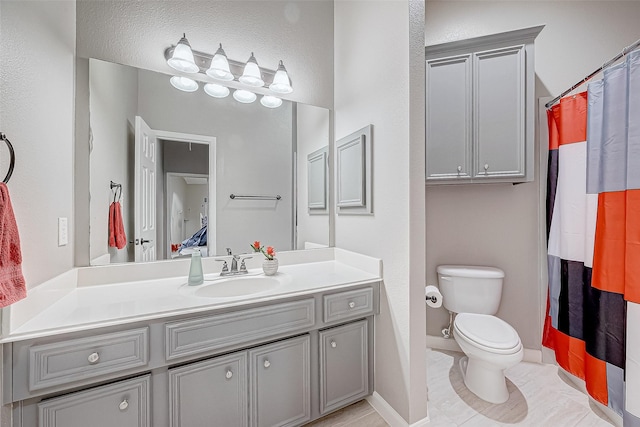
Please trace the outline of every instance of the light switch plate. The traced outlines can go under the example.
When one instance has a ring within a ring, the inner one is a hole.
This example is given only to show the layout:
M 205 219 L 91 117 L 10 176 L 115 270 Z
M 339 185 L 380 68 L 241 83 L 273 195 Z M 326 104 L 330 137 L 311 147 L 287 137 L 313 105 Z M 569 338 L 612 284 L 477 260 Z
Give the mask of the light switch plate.
M 68 219 L 65 217 L 59 217 L 58 220 L 58 246 L 64 246 L 68 244 Z

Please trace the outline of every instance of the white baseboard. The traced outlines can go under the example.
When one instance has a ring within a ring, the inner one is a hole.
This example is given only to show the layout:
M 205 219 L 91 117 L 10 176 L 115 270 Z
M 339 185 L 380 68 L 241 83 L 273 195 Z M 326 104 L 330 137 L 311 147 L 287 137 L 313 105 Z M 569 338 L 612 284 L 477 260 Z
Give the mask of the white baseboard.
M 463 352 L 453 337 L 446 339 L 443 337 L 427 335 L 426 340 L 426 344 L 427 348 L 451 351 Z M 524 348 L 523 362 L 542 363 L 542 350 L 530 349 Z
M 391 427 L 426 427 L 429 423 L 429 418 L 428 416 L 412 424 L 408 424 L 406 420 L 396 412 L 394 408 L 378 393 L 376 392 L 366 398 L 368 402 Z

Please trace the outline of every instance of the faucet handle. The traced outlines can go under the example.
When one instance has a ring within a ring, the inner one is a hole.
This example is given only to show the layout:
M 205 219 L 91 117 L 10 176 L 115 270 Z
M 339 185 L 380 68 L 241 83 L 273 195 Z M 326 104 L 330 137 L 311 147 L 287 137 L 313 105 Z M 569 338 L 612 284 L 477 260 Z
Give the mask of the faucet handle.
M 245 262 L 245 260 L 253 258 L 253 256 L 246 256 L 241 259 L 241 263 L 239 271 L 242 272 L 246 272 L 247 270 Z
M 223 264 L 222 268 L 221 273 L 224 273 L 229 271 L 228 269 L 228 265 L 226 260 L 222 259 L 215 259 L 215 261 L 219 262 L 223 262 Z
M 232 251 L 231 248 L 227 247 L 228 248 L 225 248 L 227 252 L 227 255 L 232 255 Z

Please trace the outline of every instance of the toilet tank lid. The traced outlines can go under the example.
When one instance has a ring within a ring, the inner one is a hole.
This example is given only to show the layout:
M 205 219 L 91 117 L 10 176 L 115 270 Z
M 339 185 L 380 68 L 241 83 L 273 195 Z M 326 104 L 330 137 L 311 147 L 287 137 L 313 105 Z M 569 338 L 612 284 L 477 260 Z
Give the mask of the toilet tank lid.
M 441 265 L 437 267 L 437 273 L 449 276 L 460 277 L 487 278 L 504 278 L 504 273 L 500 268 L 481 266 L 459 265 Z

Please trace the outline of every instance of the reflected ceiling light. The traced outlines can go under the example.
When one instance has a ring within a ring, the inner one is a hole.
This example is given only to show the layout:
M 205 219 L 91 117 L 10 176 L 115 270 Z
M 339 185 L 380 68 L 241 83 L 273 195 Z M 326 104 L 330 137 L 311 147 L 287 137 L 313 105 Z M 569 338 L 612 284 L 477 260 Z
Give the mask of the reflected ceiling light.
M 243 75 L 239 77 L 239 81 L 244 84 L 248 86 L 255 87 L 260 87 L 264 86 L 264 82 L 262 79 L 260 69 L 252 51 L 251 55 L 244 68 Z
M 196 81 L 187 77 L 179 76 L 173 76 L 170 80 L 171 85 L 178 89 L 182 91 L 189 92 L 193 92 L 197 90 L 199 86 Z
M 261 98 L 260 102 L 262 105 L 268 108 L 276 108 L 282 105 L 283 101 L 279 98 L 272 96 L 268 95 L 265 95 Z
M 218 84 L 212 83 L 208 83 L 204 85 L 204 91 L 209 95 L 216 98 L 224 98 L 228 96 L 230 92 L 228 88 L 224 86 Z
M 254 93 L 246 90 L 238 89 L 240 90 L 235 90 L 233 94 L 233 98 L 239 102 L 244 103 L 251 103 L 255 101 L 257 97 L 258 96 Z
M 211 77 L 219 80 L 226 81 L 232 81 L 234 78 L 230 71 L 229 63 L 225 52 L 222 47 L 222 44 L 220 44 L 218 49 L 212 59 L 209 69 L 207 69 L 206 74 Z
M 269 87 L 269 89 L 276 93 L 287 94 L 293 92 L 293 89 L 286 69 L 283 64 L 283 60 L 280 60 L 279 65 L 274 77 L 273 82 Z
M 199 71 L 199 67 L 195 63 L 194 57 L 189 43 L 186 38 L 186 34 L 183 33 L 183 37 L 179 41 L 174 50 L 171 58 L 167 60 L 167 64 L 171 67 L 179 71 L 187 73 L 196 73 Z

